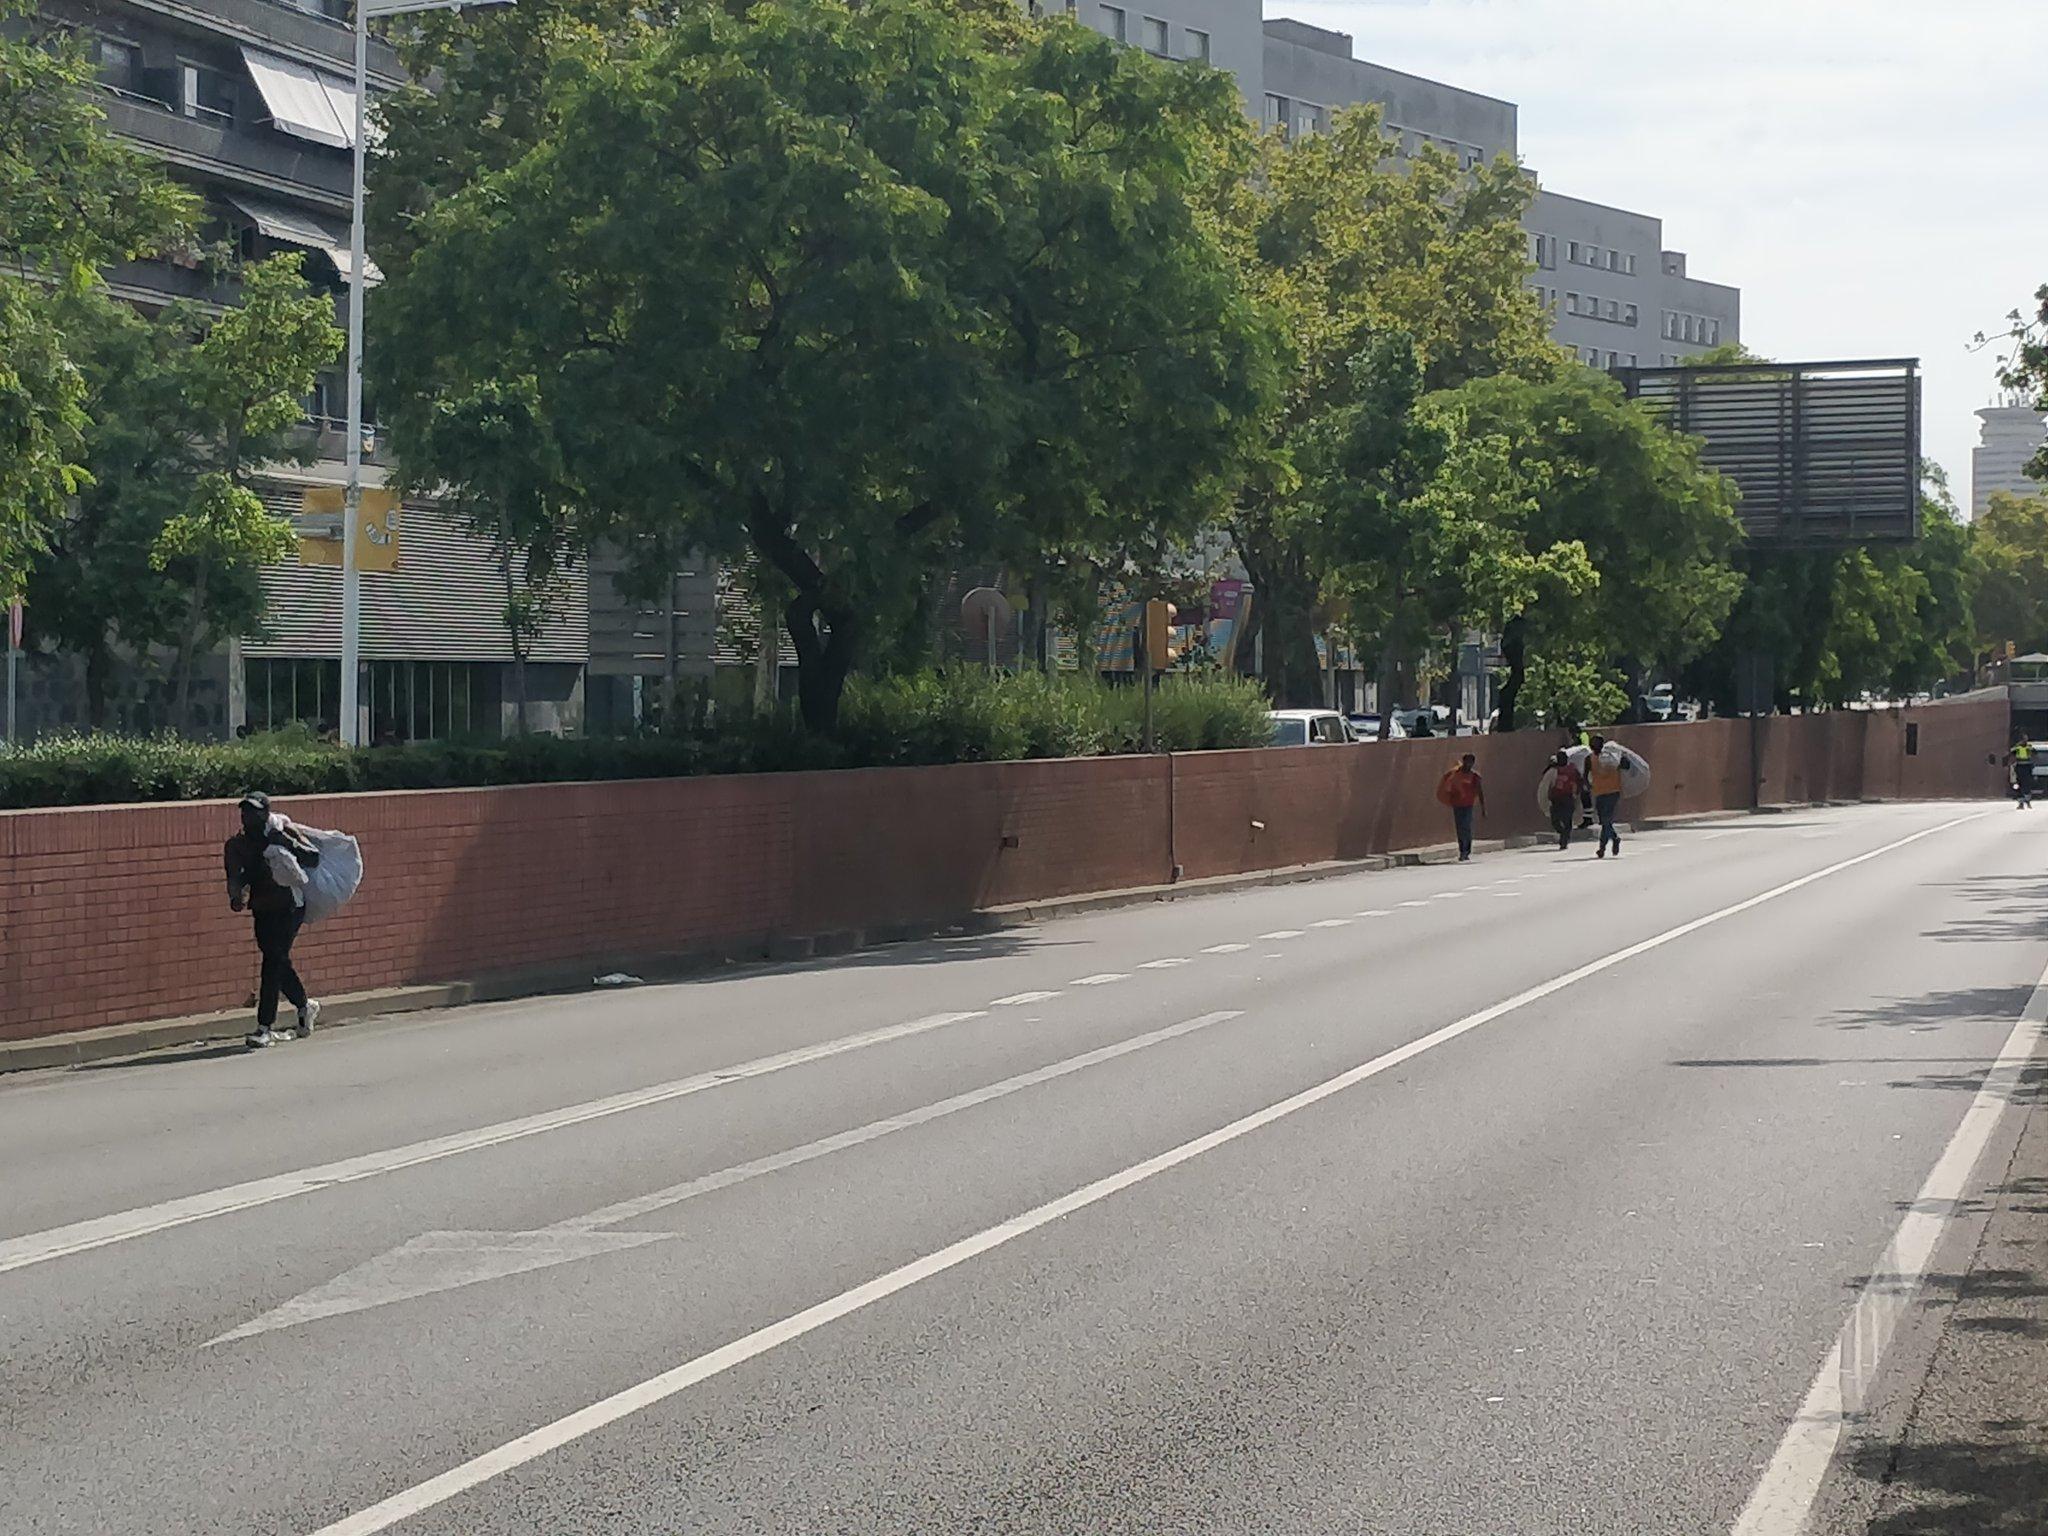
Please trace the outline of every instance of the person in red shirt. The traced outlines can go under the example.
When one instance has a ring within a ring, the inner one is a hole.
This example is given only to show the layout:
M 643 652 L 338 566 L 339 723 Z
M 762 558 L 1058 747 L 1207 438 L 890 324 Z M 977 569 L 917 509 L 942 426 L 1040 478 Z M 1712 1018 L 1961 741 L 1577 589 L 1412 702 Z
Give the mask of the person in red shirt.
M 1446 772 L 1437 788 L 1437 798 L 1452 811 L 1461 861 L 1468 861 L 1472 853 L 1474 807 L 1483 812 L 1485 805 L 1483 782 L 1475 767 L 1476 759 L 1472 753 L 1465 753 L 1458 764 Z
M 1558 750 L 1546 770 L 1549 818 L 1561 851 L 1568 849 L 1576 817 L 1575 806 L 1586 786 L 1586 781 L 1564 750 Z

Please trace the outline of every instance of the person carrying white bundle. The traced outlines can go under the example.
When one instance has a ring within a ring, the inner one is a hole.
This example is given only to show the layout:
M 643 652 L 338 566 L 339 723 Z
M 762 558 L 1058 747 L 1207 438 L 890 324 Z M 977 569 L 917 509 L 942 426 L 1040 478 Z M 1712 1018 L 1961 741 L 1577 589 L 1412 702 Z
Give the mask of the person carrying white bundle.
M 298 1011 L 297 1035 L 310 1036 L 322 1006 L 309 997 L 290 956 L 293 944 L 303 924 L 332 915 L 355 893 L 363 870 L 356 840 L 341 833 L 300 827 L 272 810 L 267 794 L 253 790 L 238 803 L 242 830 L 224 843 L 223 860 L 231 909 L 253 913 L 255 939 L 262 958 L 256 1026 L 245 1041 L 252 1050 L 272 1044 L 280 994 Z

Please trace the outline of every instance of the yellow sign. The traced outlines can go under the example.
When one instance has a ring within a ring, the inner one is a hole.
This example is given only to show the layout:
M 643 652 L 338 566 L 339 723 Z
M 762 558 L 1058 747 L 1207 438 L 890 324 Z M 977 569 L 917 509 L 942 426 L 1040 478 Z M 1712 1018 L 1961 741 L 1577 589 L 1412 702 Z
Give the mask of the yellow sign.
M 394 490 L 365 487 L 361 495 L 356 561 L 358 571 L 390 573 L 398 570 L 400 518 L 400 500 Z M 302 565 L 340 568 L 342 561 L 341 519 L 345 506 L 345 488 L 337 486 L 313 486 L 303 491 L 302 512 L 306 518 L 333 518 L 333 533 L 300 531 L 298 556 Z

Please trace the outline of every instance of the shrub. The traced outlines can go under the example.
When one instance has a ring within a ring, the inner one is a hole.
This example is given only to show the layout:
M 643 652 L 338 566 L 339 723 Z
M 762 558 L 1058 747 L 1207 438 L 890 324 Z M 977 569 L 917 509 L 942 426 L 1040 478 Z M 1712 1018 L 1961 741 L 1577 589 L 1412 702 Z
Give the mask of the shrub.
M 906 677 L 849 681 L 838 734 L 827 739 L 807 732 L 786 712 L 747 720 L 706 736 L 526 737 L 503 741 L 453 741 L 348 750 L 295 728 L 228 743 L 90 733 L 57 736 L 0 757 L 0 808 L 235 797 L 251 787 L 286 795 L 925 764 L 1083 756 L 1136 751 L 1143 737 L 1141 690 L 1069 676 L 1015 675 L 958 667 Z M 1165 751 L 1258 746 L 1269 740 L 1266 699 L 1255 682 L 1213 674 L 1168 678 L 1155 694 L 1156 741 Z

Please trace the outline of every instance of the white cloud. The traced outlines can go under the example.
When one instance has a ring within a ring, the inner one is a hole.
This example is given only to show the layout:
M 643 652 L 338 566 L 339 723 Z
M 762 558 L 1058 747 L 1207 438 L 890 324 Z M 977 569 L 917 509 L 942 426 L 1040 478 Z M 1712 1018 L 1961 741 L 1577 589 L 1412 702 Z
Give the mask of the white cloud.
M 2048 3 L 2038 0 L 1468 0 L 1267 0 L 1266 10 L 1352 33 L 1358 57 L 1518 102 L 1521 155 L 1557 191 L 1662 217 L 1667 246 L 1688 252 L 1694 275 L 1742 287 L 1744 341 L 1783 359 L 1918 356 L 1926 369 L 1924 439 L 1966 506 L 1975 409 L 1992 400 L 1995 363 L 1967 345 L 2048 280 Z

